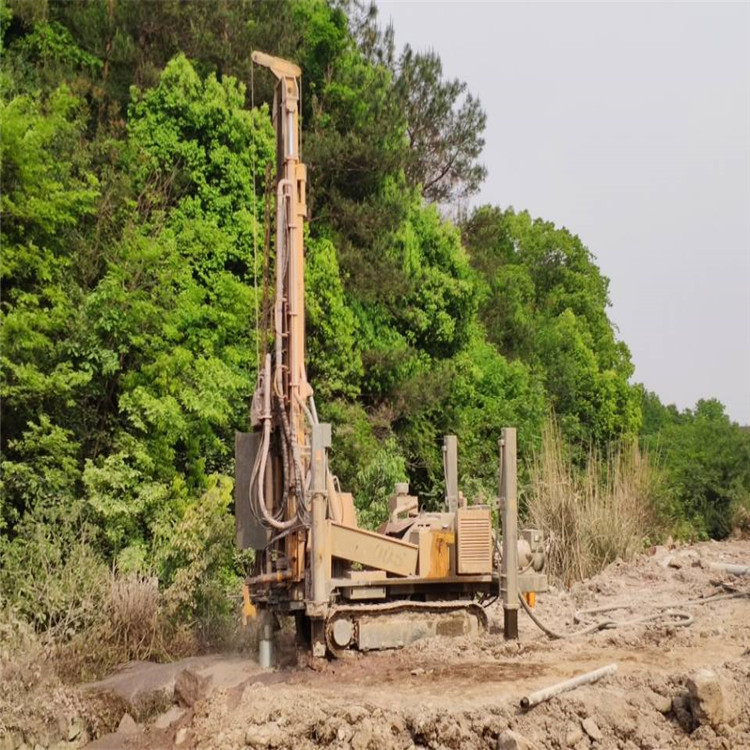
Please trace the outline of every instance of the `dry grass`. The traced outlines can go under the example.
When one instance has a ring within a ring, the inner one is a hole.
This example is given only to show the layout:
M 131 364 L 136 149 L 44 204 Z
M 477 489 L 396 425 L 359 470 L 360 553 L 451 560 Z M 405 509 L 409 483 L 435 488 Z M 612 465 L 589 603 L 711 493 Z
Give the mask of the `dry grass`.
M 732 537 L 739 539 L 750 539 L 750 497 L 747 497 L 740 501 L 735 501 L 730 509 L 731 515 L 731 519 Z
M 544 429 L 541 450 L 531 462 L 528 501 L 529 518 L 533 525 L 544 530 L 547 538 L 548 569 L 553 578 L 568 586 L 577 580 L 588 578 L 616 559 L 628 559 L 643 548 L 645 540 L 652 536 L 658 525 L 652 502 L 653 472 L 647 454 L 641 452 L 636 442 L 613 449 L 606 458 L 592 452 L 583 471 L 574 466 L 566 450 L 558 426 L 551 420 Z
M 110 572 L 103 596 L 98 602 L 98 615 L 90 620 L 85 627 L 63 639 L 56 637 L 51 644 L 53 659 L 61 676 L 67 681 L 76 682 L 101 676 L 122 664 L 132 660 L 169 661 L 198 651 L 198 644 L 191 628 L 174 624 L 174 620 L 166 615 L 163 600 L 156 578 L 135 574 L 123 576 Z

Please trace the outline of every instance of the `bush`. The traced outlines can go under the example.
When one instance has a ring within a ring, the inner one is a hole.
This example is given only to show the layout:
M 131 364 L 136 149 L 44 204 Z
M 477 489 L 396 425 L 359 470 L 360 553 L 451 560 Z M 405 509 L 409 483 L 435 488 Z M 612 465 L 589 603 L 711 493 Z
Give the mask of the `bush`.
M 7 603 L 38 632 L 46 633 L 53 638 L 65 638 L 89 625 L 97 615 L 106 587 L 108 568 L 96 551 L 94 531 L 84 524 L 76 507 L 64 514 L 41 508 L 26 515 L 18 528 L 18 534 L 13 541 L 5 540 L 0 549 L 0 588 Z
M 730 515 L 732 532 L 735 537 L 743 539 L 750 539 L 750 495 L 743 499 L 735 501 L 732 506 Z
M 18 528 L 19 536 L 0 545 L 0 605 L 3 609 L 0 631 L 16 650 L 24 651 L 31 633 L 33 643 L 52 659 L 64 680 L 93 679 L 129 660 L 168 660 L 224 643 L 235 631 L 239 608 L 233 606 L 232 593 L 239 595 L 240 585 L 236 572 L 232 517 L 229 511 L 232 483 L 227 477 L 213 475 L 203 496 L 187 504 L 179 518 L 166 521 L 159 527 L 155 545 L 140 558 L 136 553 L 128 558 L 129 569 L 104 562 L 106 545 L 83 518 L 80 504 L 64 516 L 49 510 L 26 515 Z
M 547 538 L 547 556 L 549 573 L 566 585 L 591 576 L 616 559 L 628 559 L 642 549 L 646 541 L 659 531 L 660 526 L 653 502 L 654 485 L 657 480 L 646 453 L 642 453 L 635 442 L 613 448 L 606 460 L 593 450 L 584 468 L 578 469 L 567 452 L 558 426 L 551 420 L 543 430 L 541 450 L 531 460 L 528 499 L 528 514 L 533 525 L 544 530 Z
M 395 482 L 407 482 L 406 464 L 394 438 L 387 438 L 369 462 L 362 467 L 357 477 L 357 483 L 360 489 L 355 498 L 359 525 L 364 528 L 375 529 L 388 518 L 388 499 L 394 492 Z

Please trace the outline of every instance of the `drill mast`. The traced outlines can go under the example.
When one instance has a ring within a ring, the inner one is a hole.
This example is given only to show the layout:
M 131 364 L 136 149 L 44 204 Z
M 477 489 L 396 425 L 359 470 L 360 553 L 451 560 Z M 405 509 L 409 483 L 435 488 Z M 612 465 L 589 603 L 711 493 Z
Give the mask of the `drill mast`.
M 300 161 L 299 112 L 301 71 L 295 64 L 255 51 L 252 55 L 253 62 L 269 69 L 277 79 L 274 97 L 273 120 L 277 137 L 276 233 L 275 258 L 275 296 L 273 308 L 274 351 L 266 355 L 253 399 L 251 418 L 253 425 L 260 427 L 261 437 L 251 481 L 251 502 L 256 516 L 276 536 L 283 534 L 283 552 L 278 546 L 269 550 L 265 567 L 270 574 L 278 568 L 285 577 L 298 581 L 304 577 L 306 530 L 310 523 L 308 494 L 310 461 L 309 433 L 314 407 L 307 406 L 313 395 L 305 370 L 304 241 L 303 223 L 306 216 L 306 167 Z

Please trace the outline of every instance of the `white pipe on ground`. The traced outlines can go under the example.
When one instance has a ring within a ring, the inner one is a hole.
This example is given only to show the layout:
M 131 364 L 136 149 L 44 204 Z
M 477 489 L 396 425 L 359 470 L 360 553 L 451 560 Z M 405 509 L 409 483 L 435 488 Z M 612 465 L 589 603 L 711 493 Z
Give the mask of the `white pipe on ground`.
M 750 565 L 717 563 L 711 563 L 708 569 L 719 571 L 738 576 L 750 575 Z
M 617 664 L 613 663 L 608 665 L 546 688 L 540 690 L 523 697 L 520 704 L 522 709 L 526 710 L 557 695 L 574 689 L 580 686 L 594 682 L 606 676 L 613 674 L 617 671 Z

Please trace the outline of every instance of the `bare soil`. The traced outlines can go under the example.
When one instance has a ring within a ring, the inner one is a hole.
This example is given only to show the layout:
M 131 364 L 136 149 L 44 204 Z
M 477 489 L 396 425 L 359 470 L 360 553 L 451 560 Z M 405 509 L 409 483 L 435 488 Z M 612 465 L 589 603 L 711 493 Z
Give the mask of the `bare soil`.
M 523 612 L 519 612 L 520 641 L 506 643 L 499 628 L 503 610 L 494 604 L 489 613 L 495 625 L 490 633 L 476 640 L 435 638 L 396 652 L 361 654 L 314 669 L 298 663 L 290 640 L 281 651 L 281 665 L 274 670 L 262 671 L 248 655 L 240 668 L 234 658 L 231 679 L 217 679 L 206 696 L 184 712 L 174 712 L 174 720 L 162 719 L 159 726 L 143 720 L 138 732 L 98 747 L 158 748 L 186 750 L 257 748 L 351 748 L 358 750 L 425 748 L 502 748 L 606 749 L 715 748 L 750 750 L 750 597 L 687 605 L 683 602 L 735 591 L 750 592 L 750 579 L 730 576 L 709 568 L 710 562 L 750 563 L 750 541 L 728 541 L 668 549 L 661 546 L 629 563 L 615 562 L 598 575 L 566 591 L 554 590 L 537 598 L 536 615 L 555 630 L 572 631 L 581 627 L 573 621 L 575 610 L 617 604 L 625 608 L 598 616 L 626 620 L 655 613 L 658 605 L 671 605 L 693 616 L 692 624 L 683 628 L 663 620 L 602 631 L 570 639 L 553 640 L 539 631 Z M 615 675 L 554 698 L 522 713 L 519 700 L 530 692 L 613 662 L 619 666 Z M 715 681 L 714 704 L 703 710 L 701 696 L 689 698 L 689 678 L 701 669 L 710 670 Z

